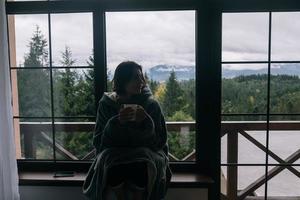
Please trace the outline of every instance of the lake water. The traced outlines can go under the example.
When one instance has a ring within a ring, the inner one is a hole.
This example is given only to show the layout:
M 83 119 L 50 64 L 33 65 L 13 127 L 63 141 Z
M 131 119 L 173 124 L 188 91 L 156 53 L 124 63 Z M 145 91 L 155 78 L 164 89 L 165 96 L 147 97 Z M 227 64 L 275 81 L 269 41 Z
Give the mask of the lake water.
M 269 149 L 274 153 L 284 160 L 296 151 L 300 149 L 300 131 L 270 131 L 269 136 Z M 299 178 L 287 169 L 285 169 L 270 180 L 268 182 L 268 196 L 300 196 L 300 178 Z M 239 133 L 239 142 L 238 163 L 258 163 L 262 164 L 265 163 L 266 156 L 265 152 L 260 149 L 241 135 Z M 265 166 L 239 166 L 238 169 L 238 185 L 240 190 L 248 186 L 258 178 L 265 174 Z M 247 131 L 249 134 L 261 143 L 265 145 L 266 143 L 266 131 Z M 222 147 L 221 151 L 222 157 L 221 156 L 222 163 L 226 163 L 227 157 L 227 138 L 225 135 L 222 139 Z M 256 193 L 263 196 L 265 190 L 264 185 L 255 191 Z M 269 163 L 279 163 L 273 159 L 269 156 Z M 226 178 L 226 167 L 222 167 L 222 170 Z M 300 173 L 300 166 L 297 166 L 296 168 Z M 300 159 L 294 163 L 300 164 Z M 269 170 L 274 167 L 270 165 Z

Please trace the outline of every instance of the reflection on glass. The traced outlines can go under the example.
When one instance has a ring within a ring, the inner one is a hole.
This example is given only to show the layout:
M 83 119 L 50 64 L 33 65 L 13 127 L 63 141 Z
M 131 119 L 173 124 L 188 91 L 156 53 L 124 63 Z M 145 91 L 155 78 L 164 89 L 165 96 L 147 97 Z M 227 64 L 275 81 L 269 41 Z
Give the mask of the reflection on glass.
M 222 114 L 229 114 L 236 113 L 234 114 L 249 113 L 266 113 L 267 97 L 267 65 L 265 64 L 224 64 L 222 67 Z
M 52 46 L 53 66 L 63 66 L 66 64 L 65 61 L 66 56 L 70 56 L 72 59 L 72 64 L 78 66 L 90 66 L 93 54 L 93 26 L 92 13 L 69 13 L 67 14 L 51 14 L 51 36 Z M 64 55 L 68 51 L 70 55 Z
M 147 82 L 155 97 L 160 103 L 166 119 L 166 121 L 178 121 L 178 131 L 171 131 L 169 135 L 169 142 L 171 157 L 174 161 L 187 159 L 194 160 L 194 133 L 190 126 L 186 127 L 179 123 L 182 121 L 195 121 L 195 11 L 147 11 L 145 12 L 106 12 L 106 30 L 108 85 L 108 91 L 111 91 L 112 82 L 111 82 L 116 66 L 123 61 L 130 60 L 134 61 L 143 66 L 143 72 L 146 74 Z
M 14 127 L 16 142 L 16 151 L 19 158 L 24 159 L 53 159 L 52 140 L 52 127 L 50 118 L 45 118 L 41 119 L 35 118 L 28 119 L 22 118 L 20 119 L 14 119 Z
M 51 106 L 50 83 L 50 71 L 47 69 L 27 69 L 21 68 L 23 69 L 11 70 L 12 78 L 12 88 L 13 94 L 12 92 L 14 103 L 14 116 L 31 117 L 51 117 Z
M 93 139 L 93 131 L 95 122 L 88 122 L 91 120 L 82 118 L 84 119 L 73 119 L 72 121 L 68 120 L 67 121 L 63 120 L 56 120 L 55 124 L 56 140 L 56 156 L 58 160 L 90 160 L 94 158 L 95 152 L 93 151 L 94 147 L 92 143 Z
M 45 67 L 49 66 L 49 55 L 48 57 L 49 50 L 48 43 L 49 45 L 48 30 L 48 19 L 46 14 L 30 14 L 26 15 L 11 15 L 8 17 L 9 39 L 10 45 L 11 67 Z
M 94 94 L 94 69 L 81 69 L 77 68 L 75 69 L 65 68 L 63 69 L 57 69 L 53 70 L 53 78 L 54 112 L 54 117 L 77 116 L 95 116 L 96 114 Z
M 272 61 L 300 61 L 300 41 L 299 37 L 300 31 L 300 12 L 273 12 L 272 15 L 272 52 L 271 50 L 272 56 Z
M 268 61 L 268 13 L 223 13 L 222 18 L 222 61 Z

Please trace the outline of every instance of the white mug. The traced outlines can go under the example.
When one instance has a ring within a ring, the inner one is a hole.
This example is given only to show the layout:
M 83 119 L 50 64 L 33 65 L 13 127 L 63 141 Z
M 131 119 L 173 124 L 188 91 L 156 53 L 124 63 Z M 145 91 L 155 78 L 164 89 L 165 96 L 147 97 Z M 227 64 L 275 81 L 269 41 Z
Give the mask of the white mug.
M 139 105 L 137 104 L 122 104 L 122 108 L 130 107 L 134 110 L 134 114 L 132 118 L 128 120 L 131 121 L 135 121 L 136 119 L 136 111 Z

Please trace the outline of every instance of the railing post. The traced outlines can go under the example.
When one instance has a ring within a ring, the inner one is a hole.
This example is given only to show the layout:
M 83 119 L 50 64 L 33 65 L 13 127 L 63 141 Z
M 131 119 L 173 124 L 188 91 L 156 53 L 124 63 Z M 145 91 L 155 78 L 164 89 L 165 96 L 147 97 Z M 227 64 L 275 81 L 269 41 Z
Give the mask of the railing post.
M 22 133 L 24 134 L 24 155 L 26 159 L 30 158 L 35 159 L 36 157 L 36 150 L 35 146 L 34 135 L 35 135 L 33 131 L 30 131 Z
M 236 166 L 227 166 L 227 196 L 229 200 L 237 200 L 238 180 L 238 167 Z M 238 132 L 234 131 L 235 132 L 228 132 L 227 137 L 227 163 L 237 163 L 238 161 Z

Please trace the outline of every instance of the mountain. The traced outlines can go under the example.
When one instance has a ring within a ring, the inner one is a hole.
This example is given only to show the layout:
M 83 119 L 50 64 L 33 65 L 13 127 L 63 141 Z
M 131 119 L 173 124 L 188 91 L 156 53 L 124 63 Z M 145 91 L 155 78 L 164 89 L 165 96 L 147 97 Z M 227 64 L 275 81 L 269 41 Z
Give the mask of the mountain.
M 186 66 L 164 65 L 157 65 L 153 67 L 152 67 L 148 70 L 147 71 L 147 75 L 152 79 L 157 81 L 162 82 L 167 80 L 171 71 L 174 70 L 175 73 L 178 81 L 183 80 L 194 79 L 195 77 L 195 66 Z M 242 75 L 248 76 L 246 75 L 260 74 L 264 74 L 268 73 L 266 68 L 262 69 L 233 69 L 223 68 L 222 71 L 222 77 L 225 78 L 231 78 Z M 271 70 L 271 74 L 274 75 L 283 74 L 288 75 L 299 76 L 300 78 L 300 65 L 298 64 L 282 64 L 280 65 L 272 66 Z
M 175 74 L 176 74 L 177 80 L 181 81 L 182 80 L 195 79 L 195 67 L 193 66 L 184 66 L 166 65 L 157 65 L 155 66 L 150 68 L 147 72 L 149 78 L 160 82 L 165 81 L 168 79 L 171 71 L 174 70 Z
M 174 70 L 175 74 L 176 74 L 177 80 L 181 81 L 182 80 L 195 79 L 195 66 L 190 66 L 168 65 L 157 65 L 153 67 L 152 67 L 146 71 L 149 78 L 157 81 L 162 82 L 166 81 L 169 77 L 171 71 Z M 222 71 L 222 77 L 225 78 L 231 78 L 242 75 L 247 76 L 247 75 L 260 74 L 266 74 L 267 72 L 267 68 L 261 69 L 233 69 L 223 68 Z M 295 76 L 295 75 L 300 77 L 300 65 L 298 64 L 280 64 L 282 65 L 272 66 L 271 70 L 271 74 L 274 75 L 282 74 Z M 113 73 L 112 75 L 112 72 L 109 77 L 111 81 Z
M 274 75 L 283 75 L 300 76 L 300 65 L 296 64 L 283 64 L 285 65 L 280 65 L 272 66 L 271 69 L 271 74 Z M 224 68 L 226 69 L 222 69 L 222 74 L 223 78 L 231 78 L 242 75 L 247 76 L 247 75 L 260 74 L 267 74 L 267 68 L 261 69 L 243 69 L 239 70 L 233 69 L 228 69 Z

